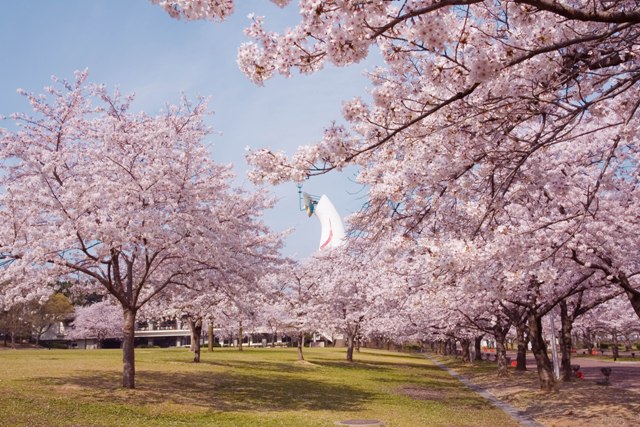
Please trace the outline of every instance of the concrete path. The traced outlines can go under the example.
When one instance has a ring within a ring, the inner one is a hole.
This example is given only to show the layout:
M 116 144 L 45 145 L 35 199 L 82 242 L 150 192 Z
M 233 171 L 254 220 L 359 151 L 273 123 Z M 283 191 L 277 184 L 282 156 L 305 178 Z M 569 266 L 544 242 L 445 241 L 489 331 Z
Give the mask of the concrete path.
M 526 427 L 544 427 L 527 416 L 521 413 L 510 405 L 499 400 L 486 390 L 470 381 L 452 370 L 446 366 L 440 363 L 426 354 L 425 357 L 432 361 L 438 367 L 446 371 L 455 378 L 490 402 L 491 404 L 507 413 L 513 420 Z

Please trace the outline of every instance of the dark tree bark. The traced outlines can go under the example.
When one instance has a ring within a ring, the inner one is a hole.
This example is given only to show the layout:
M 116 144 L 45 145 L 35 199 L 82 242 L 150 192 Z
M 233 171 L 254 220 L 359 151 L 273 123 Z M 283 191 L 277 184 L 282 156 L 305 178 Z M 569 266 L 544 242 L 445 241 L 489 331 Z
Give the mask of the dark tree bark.
M 304 340 L 304 333 L 300 332 L 298 337 L 297 348 L 298 360 L 300 361 L 304 360 L 303 354 Z
M 475 355 L 475 360 L 477 361 L 481 361 L 482 359 L 482 351 L 481 344 L 483 336 L 481 334 L 480 336 L 476 336 L 474 339 Z
M 208 326 L 208 351 L 211 352 L 213 351 L 214 331 L 213 330 L 213 324 L 211 321 Z
M 509 331 L 510 327 L 510 323 L 504 324 L 497 323 L 494 329 L 494 335 L 496 342 L 497 375 L 502 377 L 508 375 L 508 371 L 506 351 L 506 337 Z
M 566 300 L 561 300 L 560 305 L 561 331 L 559 339 L 559 343 L 561 352 L 561 370 L 562 380 L 565 382 L 571 382 L 574 378 L 574 374 L 571 365 L 571 351 L 573 344 L 572 336 L 573 320 L 572 316 L 569 315 L 568 308 Z
M 470 348 L 471 340 L 467 338 L 465 339 L 460 339 L 460 341 L 462 349 L 462 361 L 466 363 L 470 361 Z
M 347 361 L 349 362 L 353 362 L 353 354 L 355 343 L 356 338 L 358 333 L 359 333 L 359 326 L 357 323 L 353 328 L 349 328 L 347 332 Z
M 546 391 L 552 391 L 556 390 L 556 383 L 553 374 L 552 364 L 547 353 L 547 347 L 542 334 L 542 316 L 536 316 L 536 313 L 530 311 L 528 315 L 529 335 L 532 348 L 532 352 L 536 360 L 540 389 Z
M 353 336 L 349 334 L 347 340 L 347 351 L 346 360 L 349 362 L 353 362 L 353 351 L 354 349 Z
M 242 325 L 240 325 L 238 335 L 238 349 L 239 351 L 243 351 L 243 329 Z
M 516 371 L 522 372 L 527 370 L 526 365 L 526 357 L 528 341 L 527 333 L 527 328 L 526 324 L 521 324 L 516 327 L 517 341 Z
M 136 310 L 129 308 L 124 308 L 124 315 L 123 340 L 123 387 L 131 389 L 135 388 L 135 356 L 134 351 L 135 329 Z

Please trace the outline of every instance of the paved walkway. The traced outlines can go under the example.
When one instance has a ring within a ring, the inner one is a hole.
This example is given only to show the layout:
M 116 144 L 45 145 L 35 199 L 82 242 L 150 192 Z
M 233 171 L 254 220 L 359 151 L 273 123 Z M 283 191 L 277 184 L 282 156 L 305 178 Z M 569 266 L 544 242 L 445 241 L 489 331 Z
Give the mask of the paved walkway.
M 499 400 L 486 390 L 470 381 L 444 365 L 427 355 L 424 356 L 432 361 L 438 367 L 446 371 L 452 376 L 457 379 L 465 385 L 479 394 L 493 405 L 507 413 L 510 417 L 523 426 L 528 427 L 542 427 L 542 425 L 525 415 L 521 413 L 510 405 Z

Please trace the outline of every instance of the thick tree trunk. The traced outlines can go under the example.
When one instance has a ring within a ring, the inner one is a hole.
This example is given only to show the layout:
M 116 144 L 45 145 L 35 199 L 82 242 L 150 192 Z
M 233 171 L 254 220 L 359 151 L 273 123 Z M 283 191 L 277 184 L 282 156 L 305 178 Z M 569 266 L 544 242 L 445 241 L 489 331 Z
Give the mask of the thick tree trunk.
M 123 381 L 122 383 L 124 388 L 135 389 L 135 356 L 134 351 L 135 329 L 135 325 L 136 311 L 129 308 L 124 308 L 123 346 Z
M 439 353 L 442 355 L 447 355 L 447 342 L 443 340 L 439 343 L 440 348 Z
M 200 318 L 194 319 L 190 318 L 188 319 L 191 332 L 191 349 L 194 354 L 193 363 L 200 363 L 201 347 L 200 343 L 202 332 L 202 319 Z
M 239 327 L 238 338 L 238 349 L 239 351 L 243 351 L 243 327 L 241 326 Z
M 505 344 L 506 338 L 506 333 L 504 334 L 496 334 L 495 338 L 496 340 L 496 350 L 497 368 L 497 372 L 498 376 L 503 377 L 508 375 L 506 353 L 506 348 Z
M 471 340 L 469 339 L 461 339 L 460 341 L 462 349 L 462 361 L 466 363 L 470 361 L 470 348 Z
M 452 339 L 448 339 L 450 340 L 447 340 L 447 351 L 449 355 L 453 355 L 455 356 L 457 355 L 456 346 L 456 340 Z
M 517 326 L 516 330 L 517 338 L 517 348 L 516 367 L 516 371 L 522 372 L 526 370 L 526 357 L 528 341 L 528 337 L 526 335 L 526 323 L 521 325 Z
M 532 352 L 536 360 L 540 389 L 547 391 L 554 391 L 556 388 L 555 380 L 553 374 L 552 364 L 547 353 L 547 347 L 542 334 L 542 324 L 541 317 L 536 316 L 535 313 L 528 313 L 529 335 L 532 348 Z
M 474 338 L 475 358 L 476 361 L 481 361 L 482 359 L 482 354 L 481 343 L 483 336 L 481 335 Z
M 346 358 L 348 362 L 353 362 L 354 339 L 354 338 L 353 334 L 348 334 L 347 339 L 347 354 Z
M 571 349 L 573 345 L 572 340 L 573 319 L 569 316 L 567 304 L 564 299 L 560 304 L 561 331 L 560 333 L 559 342 L 561 353 L 561 370 L 562 380 L 565 382 L 571 382 L 574 378 L 574 374 L 571 365 Z
M 300 332 L 298 337 L 297 348 L 298 360 L 300 361 L 304 360 L 303 354 L 304 340 L 304 333 Z
M 625 275 L 620 275 L 621 286 L 622 286 L 636 314 L 640 319 L 640 291 L 639 291 L 631 286 L 628 279 Z
M 213 323 L 209 323 L 208 328 L 208 351 L 211 352 L 213 351 L 214 331 L 213 330 Z

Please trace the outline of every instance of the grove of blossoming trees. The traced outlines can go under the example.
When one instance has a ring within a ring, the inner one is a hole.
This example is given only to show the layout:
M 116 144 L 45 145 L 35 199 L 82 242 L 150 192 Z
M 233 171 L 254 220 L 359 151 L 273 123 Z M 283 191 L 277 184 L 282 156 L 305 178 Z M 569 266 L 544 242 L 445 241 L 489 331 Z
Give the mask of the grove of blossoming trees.
M 202 120 L 208 113 L 204 100 L 193 103 L 183 99 L 180 105 L 170 105 L 156 117 L 130 111 L 131 97 L 123 97 L 117 92 L 109 94 L 103 86 L 86 84 L 87 72 L 79 72 L 73 82 L 55 80 L 44 96 L 24 93 L 34 113 L 13 115 L 20 128 L 17 132 L 1 131 L 0 153 L 3 163 L 0 181 L 3 191 L 0 195 L 0 244 L 5 264 L 0 276 L 9 291 L 2 294 L 6 304 L 13 295 L 23 296 L 39 292 L 50 279 L 82 279 L 87 285 L 111 294 L 120 304 L 124 315 L 123 344 L 123 387 L 134 388 L 134 329 L 138 310 L 159 294 L 178 287 L 192 289 L 196 280 L 201 288 L 218 285 L 208 275 L 255 275 L 253 265 L 270 263 L 280 246 L 279 236 L 270 234 L 258 218 L 271 201 L 260 195 L 247 193 L 230 187 L 231 169 L 212 162 L 202 140 L 210 131 Z
M 367 205 L 350 219 L 352 233 L 349 245 L 321 253 L 298 265 L 279 259 L 280 235 L 271 233 L 258 218 L 274 202 L 263 196 L 232 189 L 230 168 L 212 162 L 202 140 L 211 133 L 204 123 L 206 102 L 185 100 L 155 116 L 130 111 L 132 99 L 86 83 L 86 72 L 78 73 L 75 82 L 57 81 L 42 95 L 24 93 L 35 113 L 14 115 L 18 131 L 0 130 L 0 255 L 0 307 L 47 299 L 52 289 L 43 284 L 59 279 L 113 296 L 123 312 L 123 386 L 134 388 L 134 327 L 137 314 L 185 317 L 191 328 L 195 362 L 199 361 L 202 326 L 221 317 L 227 333 L 242 342 L 243 331 L 268 324 L 298 334 L 300 360 L 305 333 L 326 329 L 345 334 L 350 362 L 359 337 L 369 335 L 416 339 L 453 352 L 458 341 L 465 361 L 484 335 L 495 340 L 499 375 L 507 372 L 506 343 L 515 329 L 518 342 L 518 367 L 522 370 L 528 341 L 536 361 L 541 389 L 555 389 L 545 336 L 549 314 L 558 314 L 564 380 L 571 380 L 571 347 L 577 329 L 590 339 L 594 331 L 605 331 L 615 344 L 636 329 L 640 317 L 639 196 L 638 98 L 640 9 L 628 0 L 606 2 L 527 0 L 485 2 L 478 0 L 407 1 L 359 0 L 299 0 L 300 22 L 282 34 L 265 30 L 265 18 L 253 16 L 245 34 L 253 40 L 239 47 L 238 66 L 255 84 L 262 84 L 273 76 L 315 72 L 327 62 L 341 67 L 362 60 L 377 46 L 384 64 L 371 71 L 371 101 L 357 98 L 344 104 L 345 125 L 331 124 L 320 143 L 303 147 L 291 156 L 261 148 L 248 154 L 255 183 L 296 182 L 355 164 L 367 192 Z M 233 0 L 152 0 L 175 18 L 223 20 L 233 12 Z M 289 0 L 271 0 L 282 8 Z
M 373 47 L 379 48 L 385 64 L 371 71 L 371 103 L 358 98 L 344 104 L 343 116 L 348 125 L 330 125 L 320 143 L 301 148 L 291 156 L 264 148 L 248 154 L 255 182 L 299 181 L 353 164 L 359 168 L 358 181 L 368 187 L 368 205 L 351 219 L 352 225 L 376 247 L 386 240 L 398 243 L 394 260 L 410 257 L 420 261 L 431 274 L 429 285 L 452 310 L 460 310 L 466 294 L 476 296 L 477 313 L 463 313 L 466 319 L 484 319 L 495 326 L 504 313 L 507 325 L 527 327 L 544 390 L 555 387 L 542 332 L 542 318 L 564 300 L 602 290 L 591 301 L 602 301 L 622 291 L 640 317 L 639 263 L 637 226 L 640 212 L 638 193 L 638 106 L 640 11 L 635 3 L 623 0 L 608 2 L 525 0 L 488 2 L 479 0 L 413 1 L 299 1 L 300 23 L 282 34 L 265 30 L 263 17 L 255 17 L 245 33 L 254 40 L 240 47 L 237 64 L 258 85 L 276 74 L 311 73 L 328 62 L 341 67 L 364 59 Z M 154 0 L 176 17 L 191 19 L 222 19 L 232 11 L 232 1 Z M 284 7 L 289 1 L 274 1 Z

